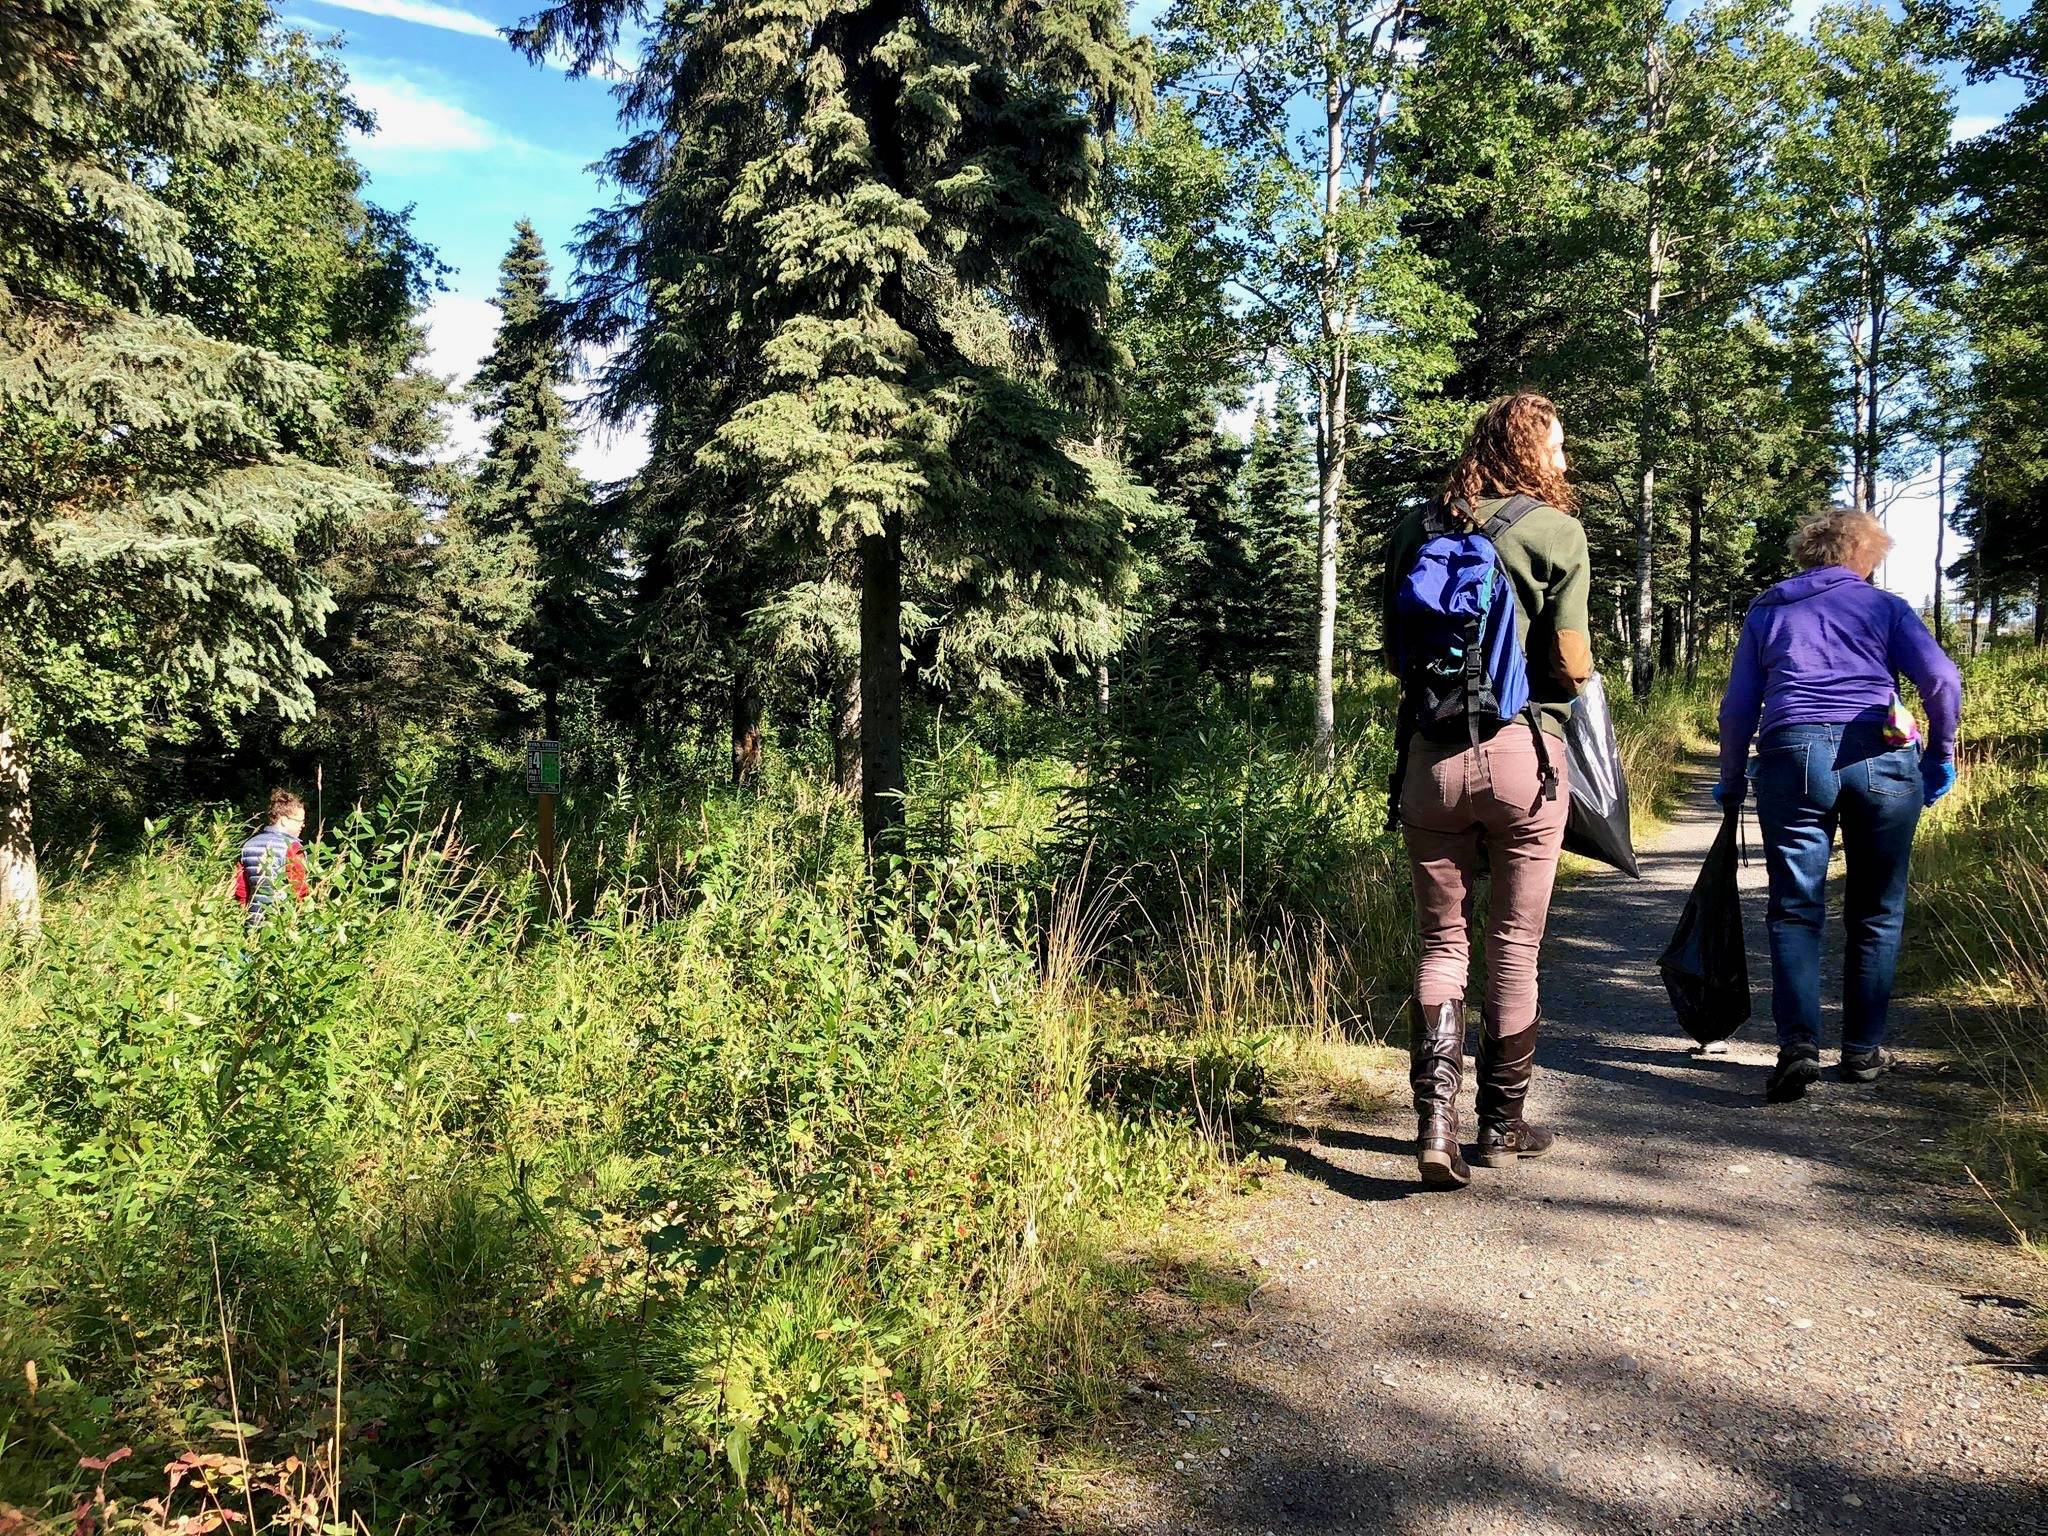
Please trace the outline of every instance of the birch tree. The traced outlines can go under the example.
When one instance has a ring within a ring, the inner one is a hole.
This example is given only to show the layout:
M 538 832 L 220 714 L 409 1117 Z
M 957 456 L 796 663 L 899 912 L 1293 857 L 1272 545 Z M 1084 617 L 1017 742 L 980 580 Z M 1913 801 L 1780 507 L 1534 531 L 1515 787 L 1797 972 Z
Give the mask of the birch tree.
M 1850 497 L 1857 509 L 1881 516 L 1878 481 L 1909 472 L 1922 443 L 1913 429 L 1915 384 L 1923 375 L 1935 340 L 1928 301 L 1945 274 L 1950 230 L 1950 191 L 1943 171 L 1953 113 L 1949 89 L 1919 43 L 1919 33 L 1872 2 L 1827 8 L 1815 20 L 1811 56 L 1812 104 L 1788 140 L 1784 157 L 1798 196 L 1799 301 L 1829 333 L 1838 360 L 1841 408 L 1850 449 Z
M 1317 504 L 1314 758 L 1327 769 L 1335 754 L 1335 656 L 1348 456 L 1362 435 L 1399 431 L 1408 402 L 1437 385 L 1453 364 L 1449 343 L 1462 330 L 1464 306 L 1440 284 L 1400 222 L 1408 206 L 1400 170 L 1389 153 L 1390 127 L 1416 56 L 1421 7 L 1404 0 L 1176 0 L 1163 27 L 1178 68 L 1172 81 L 1211 136 L 1233 158 L 1237 196 L 1234 228 L 1249 325 L 1308 382 L 1313 404 Z

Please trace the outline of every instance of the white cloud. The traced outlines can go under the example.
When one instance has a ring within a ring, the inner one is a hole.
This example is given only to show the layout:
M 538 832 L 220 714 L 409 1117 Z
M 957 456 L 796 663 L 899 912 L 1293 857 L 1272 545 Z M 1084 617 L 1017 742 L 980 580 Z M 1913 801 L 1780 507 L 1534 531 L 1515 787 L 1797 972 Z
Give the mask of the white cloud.
M 459 386 L 465 386 L 474 375 L 494 340 L 499 314 L 496 305 L 489 300 L 456 293 L 441 293 L 429 304 L 423 318 L 427 333 L 427 367 L 433 374 L 452 379 Z
M 376 115 L 376 128 L 361 142 L 378 150 L 470 152 L 505 146 L 513 142 L 495 126 L 453 102 L 435 95 L 414 81 L 401 77 L 380 77 L 358 74 L 351 84 L 351 93 L 358 103 Z
M 1887 529 L 1897 542 L 1879 572 L 1879 583 L 1919 606 L 1929 601 L 1934 583 L 1934 558 L 1939 520 L 1935 465 L 1931 464 L 1906 484 L 1880 482 L 1878 500 Z M 1952 453 L 1948 465 L 1947 509 L 1953 515 L 1963 476 L 1963 466 Z M 1944 565 L 1952 563 L 1969 549 L 1969 541 L 1951 528 L 1942 542 Z M 1945 586 L 1950 601 L 1957 596 L 1953 582 Z
M 2000 125 L 2004 119 L 1995 114 L 1967 114 L 1959 114 L 1951 123 L 1950 138 L 1952 143 L 1974 137 Z
M 485 18 L 435 0 L 316 0 L 321 4 L 340 9 L 496 40 L 502 37 L 500 26 Z
M 315 4 L 502 42 L 506 41 L 504 29 L 489 19 L 436 0 L 312 0 Z M 589 72 L 604 78 L 618 80 L 629 79 L 634 71 L 617 57 L 598 61 Z M 622 28 L 620 45 L 627 58 L 635 55 L 645 34 L 642 26 L 630 23 Z M 554 67 L 567 70 L 569 62 L 565 55 L 553 53 L 544 61 Z M 303 24 L 316 31 L 314 24 L 292 18 L 293 24 Z
M 428 342 L 426 365 L 429 372 L 452 379 L 458 387 L 468 384 L 493 343 L 498 319 L 497 307 L 488 300 L 452 293 L 440 295 L 429 305 L 424 317 Z M 602 483 L 627 479 L 645 464 L 650 450 L 645 422 L 634 421 L 616 429 L 579 421 L 578 444 L 571 461 L 590 481 Z M 445 415 L 449 430 L 448 459 L 471 458 L 481 454 L 486 433 L 468 405 L 458 405 Z

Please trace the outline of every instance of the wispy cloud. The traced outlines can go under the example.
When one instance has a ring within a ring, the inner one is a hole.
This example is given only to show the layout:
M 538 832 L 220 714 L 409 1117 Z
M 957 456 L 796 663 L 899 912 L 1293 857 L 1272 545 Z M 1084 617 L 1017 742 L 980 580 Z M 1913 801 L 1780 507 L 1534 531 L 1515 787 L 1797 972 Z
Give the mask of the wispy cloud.
M 411 23 L 505 43 L 505 30 L 489 19 L 438 0 L 311 0 L 311 3 L 377 17 Z M 607 79 L 620 80 L 630 78 L 633 68 L 623 59 L 615 57 L 598 61 L 589 72 Z M 636 24 L 625 27 L 621 40 L 626 58 L 632 57 L 644 32 Z M 551 53 L 544 62 L 558 69 L 568 69 L 570 60 L 558 53 Z
M 1951 143 L 1974 137 L 2000 125 L 2004 119 L 1996 114 L 1967 114 L 1959 114 L 1952 122 L 1950 130 Z
M 351 85 L 351 95 L 377 118 L 375 130 L 361 140 L 366 148 L 378 150 L 421 151 L 465 153 L 511 146 L 515 141 L 491 123 L 405 77 L 382 77 L 358 73 Z
M 370 15 L 496 40 L 503 36 L 499 25 L 482 16 L 433 0 L 316 0 L 319 4 Z

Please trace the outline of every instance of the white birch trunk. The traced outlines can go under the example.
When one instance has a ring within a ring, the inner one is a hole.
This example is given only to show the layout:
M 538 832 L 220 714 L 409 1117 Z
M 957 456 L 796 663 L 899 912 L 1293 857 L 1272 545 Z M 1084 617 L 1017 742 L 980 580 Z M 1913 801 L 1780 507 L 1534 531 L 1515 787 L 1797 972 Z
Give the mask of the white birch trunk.
M 29 772 L 25 749 L 4 720 L 0 720 L 0 930 L 16 930 L 32 934 L 40 928 L 41 916 L 39 875 L 34 844 Z

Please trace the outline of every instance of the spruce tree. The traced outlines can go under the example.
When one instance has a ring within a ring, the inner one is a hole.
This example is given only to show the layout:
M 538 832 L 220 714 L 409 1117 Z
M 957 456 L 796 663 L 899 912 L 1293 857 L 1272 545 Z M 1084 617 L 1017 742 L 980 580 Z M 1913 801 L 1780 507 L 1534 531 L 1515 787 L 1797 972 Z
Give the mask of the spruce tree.
M 204 60 L 155 0 L 0 0 L 0 921 L 33 925 L 38 916 L 29 791 L 36 758 L 141 745 L 166 720 L 222 720 L 266 700 L 285 715 L 305 715 L 319 664 L 310 648 L 332 603 L 316 561 L 341 524 L 389 504 L 377 483 L 331 465 L 335 425 L 320 372 L 151 308 L 150 295 L 194 272 L 180 214 L 163 199 L 163 168 L 226 152 L 251 132 L 205 90 Z
M 1238 492 L 1243 543 L 1255 579 L 1247 598 L 1248 613 L 1241 623 L 1250 653 L 1246 663 L 1271 667 L 1282 680 L 1315 664 L 1315 610 L 1310 602 L 1318 553 L 1313 450 L 1296 401 L 1283 390 L 1270 413 L 1262 410 L 1255 419 Z
M 1080 647 L 1100 639 L 1129 587 L 1130 555 L 1118 475 L 1090 445 L 1109 410 L 1116 352 L 1107 335 L 1108 261 L 1089 219 L 1100 179 L 1102 134 L 1144 91 L 1143 59 L 1111 0 L 1063 0 L 1018 11 L 944 6 L 921 0 L 833 0 L 803 8 L 698 0 L 662 12 L 626 104 L 641 132 L 611 159 L 626 200 L 593 232 L 586 322 L 627 342 L 611 398 L 667 411 L 665 450 L 686 455 L 706 505 L 737 526 L 739 547 L 796 548 L 813 580 L 845 567 L 857 573 L 864 839 L 878 853 L 900 848 L 903 819 L 902 690 L 907 565 L 983 628 L 1033 623 L 1047 645 Z M 577 0 L 544 11 L 516 36 L 534 58 L 562 49 L 586 66 L 607 57 L 631 3 Z
M 549 267 L 540 238 L 529 221 L 521 220 L 504 260 L 496 303 L 501 315 L 496 337 L 472 384 L 472 394 L 489 425 L 486 452 L 476 480 L 475 517 L 484 534 L 502 542 L 530 569 L 533 588 L 530 612 L 513 639 L 531 658 L 529 675 L 543 702 L 543 729 L 550 738 L 559 734 L 559 698 L 566 683 L 593 676 L 602 659 L 604 602 L 612 580 L 608 541 L 585 480 L 570 462 L 574 439 L 561 389 L 573 372 L 559 309 L 549 292 Z

